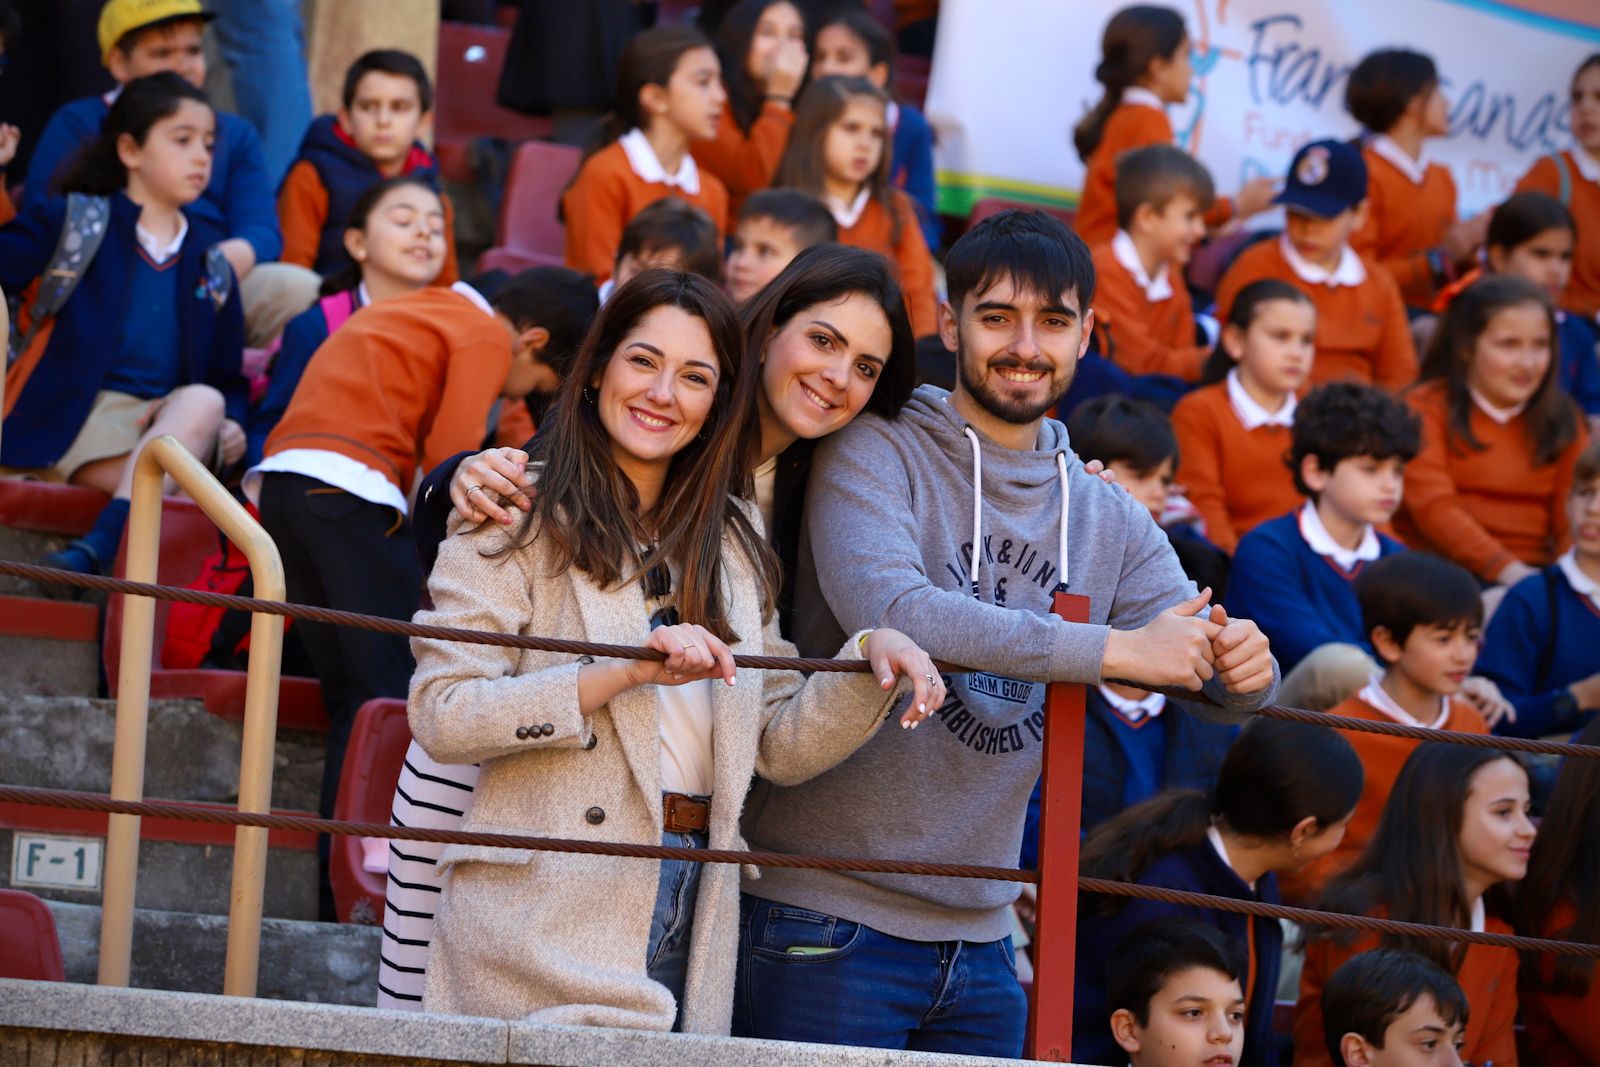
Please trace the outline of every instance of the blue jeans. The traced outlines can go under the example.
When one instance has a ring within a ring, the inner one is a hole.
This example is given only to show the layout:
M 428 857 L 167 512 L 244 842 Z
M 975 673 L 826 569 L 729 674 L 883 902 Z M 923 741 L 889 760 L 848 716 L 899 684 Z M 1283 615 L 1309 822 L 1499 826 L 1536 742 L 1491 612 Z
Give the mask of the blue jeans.
M 301 0 L 218 0 L 209 7 L 219 15 L 215 25 L 218 43 L 231 74 L 237 110 L 260 134 L 266 168 L 274 185 L 281 181 L 297 153 L 301 138 L 312 117 L 312 103 L 304 50 Z
M 675 1031 L 682 1023 L 682 1007 L 697 894 L 701 878 L 702 864 L 683 860 L 662 860 L 661 864 L 657 898 L 652 919 L 647 955 L 647 973 L 651 979 L 667 987 L 678 1001 L 678 1013 L 674 1025 Z M 707 848 L 706 833 L 680 833 L 663 831 L 663 846 L 691 848 Z
M 741 940 L 737 971 L 733 1031 L 736 1036 L 996 1057 L 1021 1057 L 1028 1004 L 1016 976 L 1014 952 L 1009 937 L 995 942 L 921 942 L 902 939 L 841 918 L 745 895 L 741 901 Z

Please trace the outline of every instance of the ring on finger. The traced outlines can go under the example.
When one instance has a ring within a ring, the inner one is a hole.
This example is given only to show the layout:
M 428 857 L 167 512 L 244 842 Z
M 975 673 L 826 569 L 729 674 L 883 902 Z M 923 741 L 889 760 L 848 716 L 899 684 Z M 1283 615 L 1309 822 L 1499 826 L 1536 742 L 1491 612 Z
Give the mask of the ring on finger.
M 477 484 L 475 484 L 468 487 L 465 495 L 470 497 L 473 492 L 479 492 L 484 491 L 484 486 Z

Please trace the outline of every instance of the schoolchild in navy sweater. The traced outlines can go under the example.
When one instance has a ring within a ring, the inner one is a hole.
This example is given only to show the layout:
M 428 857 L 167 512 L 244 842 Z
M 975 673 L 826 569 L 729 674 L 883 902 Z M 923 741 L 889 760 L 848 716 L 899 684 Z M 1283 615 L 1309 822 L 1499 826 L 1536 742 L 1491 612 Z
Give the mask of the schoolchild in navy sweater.
M 1515 722 L 1500 721 L 1495 732 L 1527 737 L 1578 730 L 1600 707 L 1600 671 L 1595 649 L 1600 646 L 1600 443 L 1591 443 L 1577 462 L 1567 504 L 1573 545 L 1554 565 L 1522 580 L 1507 592 L 1486 631 L 1476 670 L 1497 683 L 1516 709 Z
M 1341 382 L 1318 387 L 1299 404 L 1293 428 L 1289 461 L 1297 487 L 1310 501 L 1285 515 L 1259 525 L 1240 540 L 1230 575 L 1228 602 L 1230 613 L 1258 620 L 1286 672 L 1284 700 L 1297 706 L 1332 706 L 1350 693 L 1315 694 L 1308 677 L 1317 673 L 1317 664 L 1307 660 L 1320 650 L 1342 648 L 1352 663 L 1371 654 L 1353 584 L 1366 565 L 1405 547 L 1379 531 L 1401 504 L 1403 467 L 1417 452 L 1420 441 L 1419 421 L 1404 404 L 1377 387 Z M 1365 683 L 1373 665 L 1351 667 L 1352 693 Z M 1292 690 L 1288 680 L 1302 664 L 1306 665 Z
M 247 393 L 239 370 L 244 328 L 234 274 L 216 245 L 223 235 L 184 209 L 201 194 L 210 176 L 215 117 L 203 93 L 175 74 L 163 73 L 128 84 L 110 111 L 97 141 L 66 176 L 64 189 L 85 199 L 53 199 L 0 229 L 0 287 L 19 293 L 53 266 L 57 246 L 69 221 L 81 241 L 92 231 L 104 231 L 98 248 L 58 313 L 42 319 L 7 375 L 6 412 L 0 465 L 54 469 L 54 477 L 103 490 L 113 497 L 88 535 L 46 558 L 48 565 L 99 573 L 112 561 L 120 541 L 131 493 L 132 457 L 147 439 L 171 433 L 199 457 L 228 467 L 242 457 Z
M 1277 872 L 1294 869 L 1335 847 L 1363 789 L 1363 770 L 1349 742 L 1334 731 L 1264 718 L 1247 724 L 1228 752 L 1213 789 L 1170 790 L 1128 810 L 1093 831 L 1084 843 L 1080 870 L 1087 876 L 1277 904 Z M 1129 932 L 1155 919 L 1182 918 L 1205 922 L 1247 946 L 1248 965 L 1241 979 L 1246 1005 L 1246 1038 L 1240 1067 L 1268 1067 L 1278 1062 L 1271 1026 L 1283 941 L 1278 921 L 1156 901 L 1085 896 L 1078 923 L 1072 1061 L 1121 1067 L 1128 1057 L 1111 1037 L 1105 974 L 1115 948 Z

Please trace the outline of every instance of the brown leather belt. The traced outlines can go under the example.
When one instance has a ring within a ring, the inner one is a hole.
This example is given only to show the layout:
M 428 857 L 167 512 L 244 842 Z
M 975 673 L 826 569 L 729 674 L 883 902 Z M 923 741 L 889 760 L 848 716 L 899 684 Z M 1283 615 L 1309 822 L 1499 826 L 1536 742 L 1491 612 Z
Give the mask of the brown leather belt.
M 665 831 L 675 833 L 704 832 L 708 829 L 710 804 L 708 800 L 680 793 L 664 792 L 662 796 L 663 808 L 663 827 Z

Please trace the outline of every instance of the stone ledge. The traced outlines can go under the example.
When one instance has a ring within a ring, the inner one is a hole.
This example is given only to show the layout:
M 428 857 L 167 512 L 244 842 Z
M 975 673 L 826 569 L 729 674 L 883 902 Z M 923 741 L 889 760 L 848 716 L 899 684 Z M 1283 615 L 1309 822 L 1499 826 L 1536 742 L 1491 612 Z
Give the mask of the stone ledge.
M 824 1063 L 855 1067 L 1013 1067 L 1026 1061 L 625 1030 L 509 1023 L 503 1020 L 133 989 L 0 979 L 0 1046 L 7 1030 L 63 1031 L 221 1045 L 269 1047 L 361 1056 L 497 1064 L 538 1064 L 547 1067 L 591 1067 L 627 1062 L 632 1067 L 743 1067 L 754 1062 L 769 1067 Z

